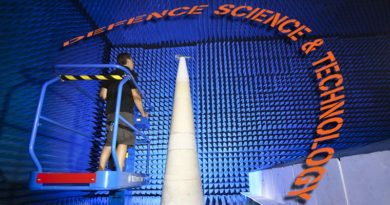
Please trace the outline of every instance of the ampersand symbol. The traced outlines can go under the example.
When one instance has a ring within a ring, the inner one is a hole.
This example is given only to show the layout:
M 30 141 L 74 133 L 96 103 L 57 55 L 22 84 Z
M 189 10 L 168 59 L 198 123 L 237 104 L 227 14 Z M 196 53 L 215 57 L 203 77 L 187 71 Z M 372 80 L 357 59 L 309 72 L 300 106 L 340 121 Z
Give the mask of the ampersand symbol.
M 301 48 L 302 50 L 306 55 L 316 50 L 316 47 L 322 46 L 324 42 L 323 39 L 316 39 L 316 40 L 309 42 L 303 44 Z

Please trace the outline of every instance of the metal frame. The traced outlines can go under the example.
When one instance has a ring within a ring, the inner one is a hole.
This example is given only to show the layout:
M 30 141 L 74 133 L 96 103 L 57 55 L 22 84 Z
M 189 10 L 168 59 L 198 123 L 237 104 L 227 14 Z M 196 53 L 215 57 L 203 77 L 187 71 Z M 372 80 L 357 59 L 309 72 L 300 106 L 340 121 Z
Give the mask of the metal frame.
M 114 124 L 113 134 L 112 145 L 113 150 L 115 150 L 116 146 L 118 129 L 120 120 L 126 125 L 134 131 L 135 135 L 139 135 L 143 137 L 138 143 L 139 144 L 147 144 L 147 157 L 146 176 L 150 175 L 149 174 L 150 148 L 150 139 L 142 132 L 129 123 L 124 117 L 120 115 L 120 109 L 123 86 L 127 81 L 131 80 L 140 93 L 143 98 L 145 98 L 143 93 L 137 84 L 135 80 L 128 70 L 124 67 L 119 65 L 111 64 L 61 64 L 54 67 L 58 69 L 67 68 L 114 68 L 122 70 L 126 73 L 125 77 L 122 79 L 118 86 L 118 90 L 116 106 Z M 41 115 L 43 104 L 48 86 L 60 80 L 60 77 L 56 77 L 44 83 L 43 87 L 42 87 L 38 105 L 31 136 L 29 146 L 29 153 L 37 169 L 38 170 L 31 175 L 35 177 L 37 173 L 43 172 L 43 168 L 36 155 L 34 150 L 35 146 L 36 137 L 39 125 L 40 125 L 40 119 L 60 127 L 71 131 L 84 136 L 88 136 L 88 135 L 80 131 L 66 126 L 62 124 L 51 119 Z M 118 159 L 115 151 L 112 152 L 112 154 L 116 168 L 116 172 L 120 172 Z M 136 140 L 137 145 L 137 139 Z

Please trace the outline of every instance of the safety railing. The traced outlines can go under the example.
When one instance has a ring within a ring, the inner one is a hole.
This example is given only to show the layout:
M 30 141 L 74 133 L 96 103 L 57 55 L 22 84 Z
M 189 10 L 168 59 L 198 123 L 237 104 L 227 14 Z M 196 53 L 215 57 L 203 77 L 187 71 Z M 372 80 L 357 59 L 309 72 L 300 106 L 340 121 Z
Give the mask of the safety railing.
M 113 134 L 112 141 L 112 156 L 116 167 L 116 171 L 120 171 L 118 159 L 115 151 L 117 140 L 118 129 L 120 121 L 133 130 L 136 137 L 136 144 L 147 144 L 147 154 L 146 175 L 149 175 L 150 147 L 150 140 L 143 132 L 139 130 L 125 119 L 124 117 L 120 115 L 120 111 L 123 86 L 127 81 L 131 80 L 139 92 L 141 96 L 146 102 L 145 95 L 137 84 L 134 78 L 126 68 L 122 66 L 113 64 L 61 64 L 55 66 L 56 69 L 71 68 L 83 69 L 98 68 L 114 68 L 119 69 L 125 72 L 125 76 L 121 80 L 118 86 L 118 90 L 115 113 Z M 62 128 L 84 136 L 88 136 L 88 134 L 82 132 L 76 129 L 71 128 L 60 123 L 56 121 L 46 117 L 42 115 L 42 110 L 45 97 L 48 86 L 61 80 L 61 75 L 48 81 L 43 84 L 40 95 L 37 110 L 35 117 L 31 136 L 29 146 L 29 153 L 36 167 L 38 172 L 42 172 L 43 170 L 42 166 L 35 152 L 35 143 L 40 122 L 42 120 L 55 125 Z M 142 137 L 142 139 L 138 140 L 137 137 Z

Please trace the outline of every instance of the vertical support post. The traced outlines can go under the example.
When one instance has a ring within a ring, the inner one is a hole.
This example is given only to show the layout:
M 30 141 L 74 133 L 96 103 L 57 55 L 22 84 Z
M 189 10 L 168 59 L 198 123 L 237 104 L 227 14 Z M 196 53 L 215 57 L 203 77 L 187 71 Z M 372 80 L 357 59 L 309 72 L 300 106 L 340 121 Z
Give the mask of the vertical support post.
M 118 88 L 117 99 L 115 113 L 114 120 L 114 124 L 112 140 L 112 156 L 116 167 L 116 171 L 120 171 L 119 162 L 116 153 L 116 147 L 118 130 L 119 122 L 120 109 L 121 105 L 121 101 L 123 86 L 130 78 L 131 77 L 127 76 L 119 83 Z
M 58 81 L 60 77 L 56 77 L 46 82 L 45 83 L 42 88 L 41 91 L 39 100 L 37 110 L 34 121 L 33 129 L 31 135 L 29 146 L 29 153 L 36 167 L 38 172 L 42 172 L 42 167 L 35 153 L 34 147 L 35 145 L 36 137 L 38 129 L 40 117 L 41 117 L 41 113 L 45 96 L 46 92 L 48 86 Z

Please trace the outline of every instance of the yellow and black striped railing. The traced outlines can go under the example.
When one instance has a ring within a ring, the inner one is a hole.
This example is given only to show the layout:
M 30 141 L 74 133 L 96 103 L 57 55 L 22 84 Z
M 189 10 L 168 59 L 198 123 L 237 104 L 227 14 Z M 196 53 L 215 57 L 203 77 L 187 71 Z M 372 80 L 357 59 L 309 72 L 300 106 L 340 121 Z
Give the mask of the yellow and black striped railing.
M 60 75 L 61 80 L 67 81 L 82 80 L 122 80 L 123 78 L 123 76 L 119 75 Z

